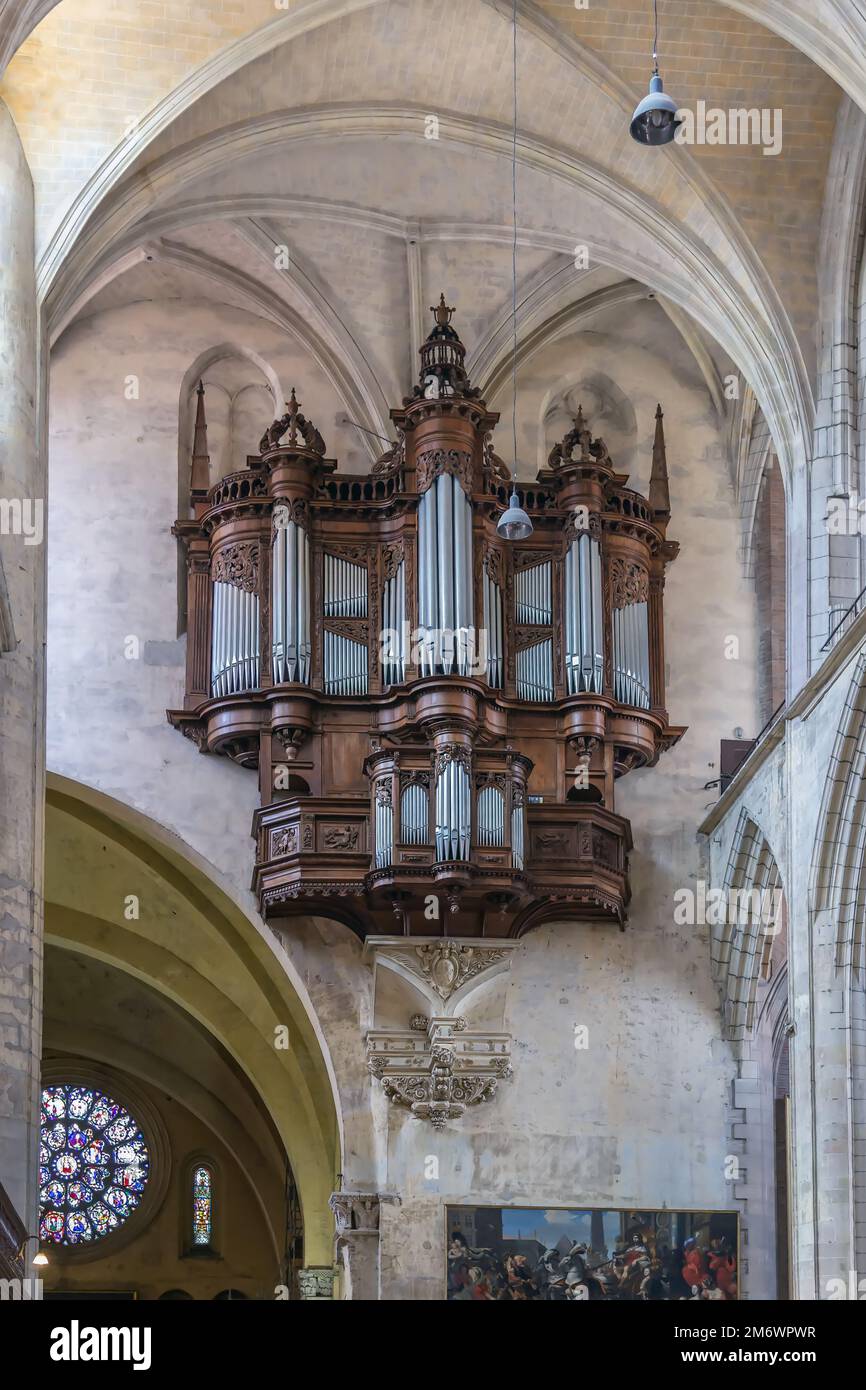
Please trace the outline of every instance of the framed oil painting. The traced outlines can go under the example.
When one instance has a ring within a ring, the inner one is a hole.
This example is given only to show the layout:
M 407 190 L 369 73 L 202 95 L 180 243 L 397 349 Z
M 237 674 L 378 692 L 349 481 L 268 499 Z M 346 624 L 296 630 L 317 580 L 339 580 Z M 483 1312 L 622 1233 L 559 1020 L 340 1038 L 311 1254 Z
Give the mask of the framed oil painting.
M 737 1300 L 738 1253 L 738 1215 L 728 1212 L 699 1212 L 581 1209 L 541 1209 L 455 1206 L 447 1208 L 447 1298 L 456 1301 L 669 1301 Z

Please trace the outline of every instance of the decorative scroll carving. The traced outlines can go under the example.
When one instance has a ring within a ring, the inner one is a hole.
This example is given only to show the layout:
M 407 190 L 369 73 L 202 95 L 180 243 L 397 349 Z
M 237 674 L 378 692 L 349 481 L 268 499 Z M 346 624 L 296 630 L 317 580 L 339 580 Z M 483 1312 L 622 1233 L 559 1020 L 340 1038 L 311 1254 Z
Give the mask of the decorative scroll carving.
M 286 403 L 287 410 L 283 417 L 274 420 L 260 441 L 259 450 L 262 455 L 278 447 L 285 436 L 288 435 L 287 445 L 291 448 L 301 447 L 312 453 L 321 456 L 325 455 L 325 443 L 320 433 L 315 427 L 302 413 L 293 387 L 290 402 Z
M 195 723 L 184 722 L 179 726 L 183 735 L 194 743 L 200 753 L 204 754 L 208 752 L 207 743 L 207 730 L 205 726 Z
M 254 542 L 242 542 L 232 545 L 223 547 L 214 557 L 212 569 L 213 582 L 229 583 L 249 593 L 257 593 L 259 586 L 259 545 Z
M 473 480 L 472 473 L 472 454 L 466 451 L 436 449 L 425 451 L 419 454 L 416 460 L 418 494 L 425 493 L 439 475 L 447 472 L 458 478 L 465 493 L 471 497 Z
M 417 784 L 429 789 L 430 783 L 430 773 L 425 771 L 413 770 L 400 773 L 400 783 L 401 789 L 410 784 Z
M 483 447 L 483 468 L 494 490 L 497 485 L 505 485 L 511 483 L 511 473 L 505 463 L 494 451 L 492 440 L 492 431 L 485 435 Z
M 507 786 L 507 776 L 503 773 L 488 772 L 477 773 L 475 780 L 475 785 L 476 789 L 481 789 L 487 786 L 492 786 L 498 788 L 504 792 Z
M 392 788 L 390 779 L 383 779 L 376 783 L 375 798 L 376 804 L 381 806 L 392 807 Z
M 451 745 L 437 752 L 435 761 L 436 775 L 440 776 L 447 766 L 453 762 L 461 764 L 465 767 L 467 773 L 471 773 L 471 749 L 463 745 Z
M 513 645 L 515 652 L 520 651 L 546 640 L 550 640 L 551 629 L 550 625 L 538 625 L 540 626 L 526 627 L 522 626 L 514 628 L 514 640 Z
M 505 582 L 505 563 L 502 551 L 497 547 L 488 545 L 484 553 L 483 566 L 486 573 L 498 586 L 503 587 Z
M 369 550 L 367 546 L 328 544 L 325 548 L 324 553 L 366 567 L 368 562 Z
M 368 642 L 369 630 L 368 623 L 364 620 L 324 618 L 323 623 L 323 629 L 355 641 L 365 646 Z
M 306 898 L 329 897 L 364 897 L 366 890 L 363 881 L 345 881 L 307 880 L 299 884 L 291 884 L 265 890 L 262 896 L 264 905 L 275 906 L 281 903 Z
M 382 558 L 382 571 L 383 577 L 386 582 L 395 577 L 400 565 L 404 560 L 404 544 L 402 540 L 384 547 Z
M 272 521 L 274 531 L 283 528 L 293 521 L 297 526 L 308 527 L 309 521 L 309 511 L 306 500 L 301 498 L 289 499 L 284 497 L 275 504 Z
M 384 452 L 371 468 L 371 475 L 380 477 L 398 471 L 405 464 L 405 438 L 403 432 L 398 430 L 398 441 Z
M 649 577 L 647 571 L 637 564 L 629 562 L 618 555 L 611 560 L 609 571 L 612 603 L 615 609 L 620 609 L 634 603 L 647 601 L 649 596 Z

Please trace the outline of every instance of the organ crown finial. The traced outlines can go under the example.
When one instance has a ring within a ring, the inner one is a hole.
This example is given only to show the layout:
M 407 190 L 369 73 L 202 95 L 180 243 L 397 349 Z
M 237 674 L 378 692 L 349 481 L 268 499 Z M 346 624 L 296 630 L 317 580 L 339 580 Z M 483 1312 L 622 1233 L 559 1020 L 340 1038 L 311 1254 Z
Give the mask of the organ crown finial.
M 429 306 L 434 315 L 437 325 L 444 326 L 448 326 L 455 311 L 455 306 L 448 307 L 446 303 L 444 293 L 441 292 L 439 306 Z
M 656 521 L 663 527 L 668 523 L 671 514 L 669 484 L 662 408 L 659 402 L 657 409 L 650 484 L 648 500 Z
M 307 419 L 302 412 L 293 386 L 291 391 L 290 400 L 286 402 L 286 412 L 282 418 L 274 420 L 260 442 L 260 453 L 264 454 L 276 448 L 288 434 L 286 447 L 302 449 L 318 455 L 325 455 L 325 444 L 323 438 L 312 422 Z

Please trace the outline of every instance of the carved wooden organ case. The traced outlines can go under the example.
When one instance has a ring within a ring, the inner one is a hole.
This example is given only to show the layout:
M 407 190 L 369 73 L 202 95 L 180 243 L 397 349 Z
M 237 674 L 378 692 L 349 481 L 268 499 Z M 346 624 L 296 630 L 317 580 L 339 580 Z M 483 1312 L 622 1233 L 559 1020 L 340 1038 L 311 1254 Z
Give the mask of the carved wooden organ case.
M 511 490 L 508 472 L 492 448 L 497 419 L 467 380 L 462 346 L 443 298 L 421 355 L 420 385 L 391 415 L 398 440 L 366 476 L 342 475 L 294 396 L 243 469 L 209 486 L 203 390 L 199 388 L 189 516 L 174 526 L 188 553 L 188 644 L 184 709 L 169 711 L 169 720 L 207 753 L 225 756 L 258 773 L 261 804 L 254 817 L 254 888 L 265 918 L 314 914 L 344 921 L 361 935 L 517 936 L 544 920 L 626 920 L 630 826 L 615 810 L 615 782 L 630 770 L 653 764 L 685 731 L 670 726 L 665 706 L 663 612 L 664 570 L 679 548 L 665 537 L 670 512 L 662 415 L 658 408 L 650 497 L 632 491 L 580 414 L 533 484 L 517 491 L 535 529 L 527 541 L 503 541 L 496 529 Z

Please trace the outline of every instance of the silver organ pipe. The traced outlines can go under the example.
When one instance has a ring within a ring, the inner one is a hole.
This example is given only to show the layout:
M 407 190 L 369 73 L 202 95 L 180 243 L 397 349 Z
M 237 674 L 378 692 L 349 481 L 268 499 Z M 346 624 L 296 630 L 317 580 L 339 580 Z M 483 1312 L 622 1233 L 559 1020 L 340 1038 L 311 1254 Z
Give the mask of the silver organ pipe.
M 367 618 L 368 580 L 366 564 L 358 564 L 327 553 L 324 556 L 324 616 L 335 618 Z
M 503 648 L 503 605 L 501 588 L 485 570 L 483 577 L 483 619 L 487 649 L 486 682 L 492 688 L 501 688 L 502 682 L 504 653 Z
M 366 695 L 368 691 L 368 649 L 367 644 L 325 629 L 324 636 L 324 686 L 326 694 L 350 696 Z
M 323 610 L 325 618 L 348 620 L 366 618 L 368 610 L 368 573 L 366 564 L 359 564 L 326 552 L 323 557 Z M 356 696 L 368 694 L 368 647 L 366 642 L 325 629 L 323 636 L 323 676 L 325 693 L 332 695 Z
M 650 674 L 648 628 L 648 604 L 644 601 L 631 604 L 613 611 L 614 695 L 620 703 L 644 709 L 650 708 Z
M 375 864 L 377 868 L 390 865 L 393 861 L 393 808 L 391 800 L 389 782 L 383 781 L 376 785 L 375 804 Z
M 444 674 L 470 675 L 475 661 L 472 544 L 472 507 L 457 478 L 448 473 L 441 473 L 422 496 L 418 512 L 419 602 L 421 675 Z
M 220 581 L 213 584 L 211 665 L 211 689 L 213 697 L 226 696 L 257 688 L 259 683 L 259 596 L 230 583 Z
M 505 799 L 501 790 L 494 786 L 485 786 L 479 792 L 477 804 L 477 837 L 479 845 L 496 847 L 505 845 Z
M 546 639 L 516 653 L 516 675 L 517 695 L 520 699 L 538 702 L 551 702 L 554 698 L 554 690 L 552 648 L 552 639 Z
M 587 692 L 600 693 L 603 687 L 603 614 L 600 547 L 597 539 L 584 531 L 572 541 L 566 553 L 565 572 L 565 637 L 567 694 Z
M 303 527 L 291 520 L 275 529 L 272 552 L 273 663 L 275 684 L 290 683 L 309 684 L 311 667 L 310 582 L 310 550 L 309 539 Z
M 449 758 L 441 762 L 436 781 L 436 857 L 438 862 L 470 859 L 471 822 L 471 791 L 469 771 L 463 762 L 455 758 Z
M 527 568 L 518 570 L 515 575 L 515 593 L 516 621 L 522 625 L 550 625 L 552 621 L 552 569 L 550 561 Z
M 427 788 L 418 783 L 410 783 L 402 790 L 400 807 L 401 827 L 401 842 L 407 844 L 422 845 L 428 843 L 429 805 Z
M 382 675 L 384 686 L 401 684 L 405 678 L 405 664 L 406 658 L 403 637 L 406 614 L 405 583 L 405 565 L 401 561 L 393 576 L 384 584 L 382 623 L 383 630 L 391 635 L 383 646 Z
M 524 808 L 519 805 L 513 805 L 511 816 L 511 832 L 512 864 L 515 869 L 522 870 L 524 866 L 525 846 L 525 831 Z

